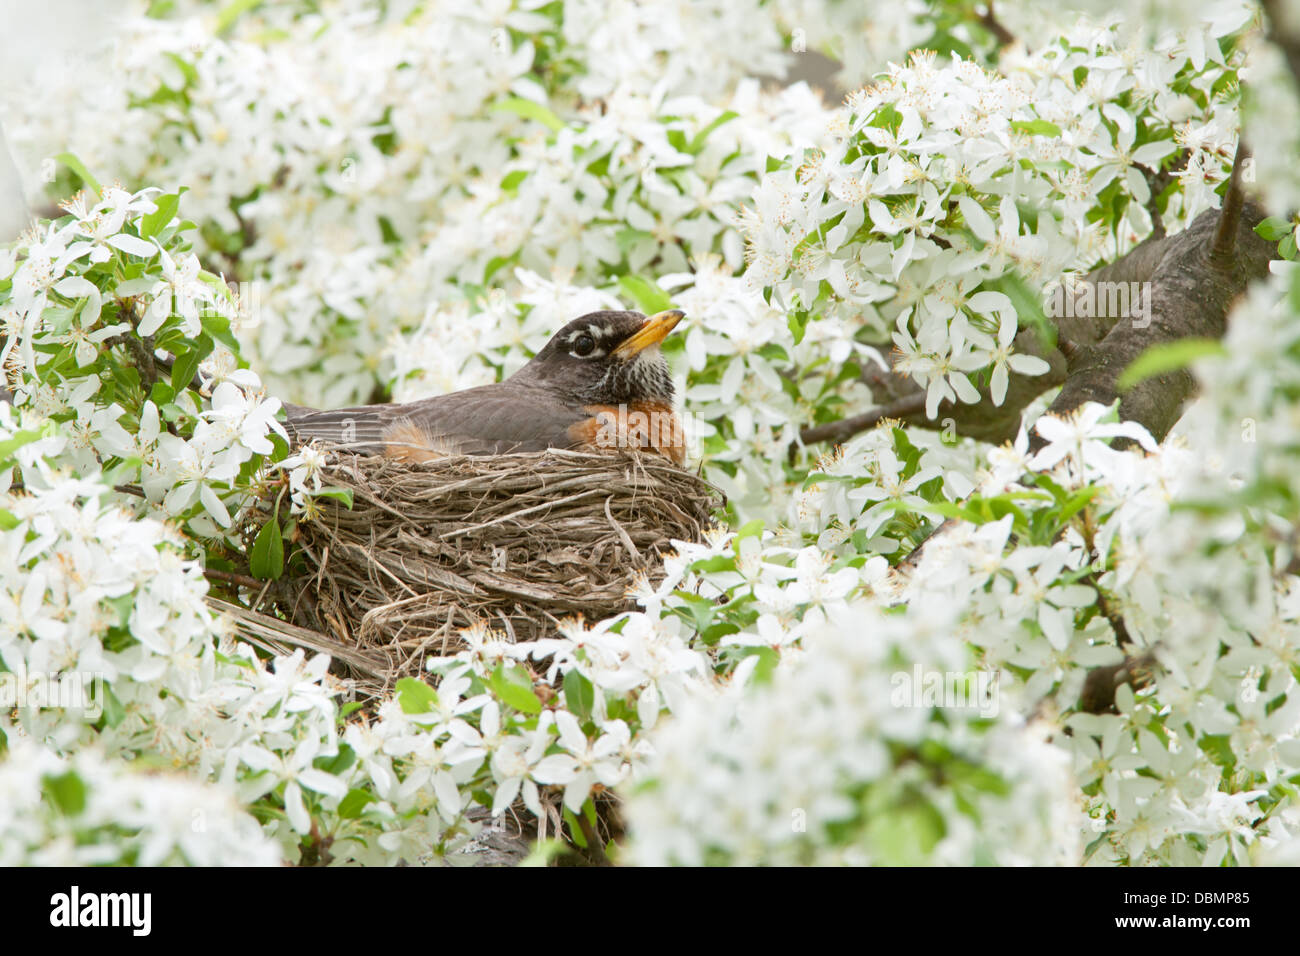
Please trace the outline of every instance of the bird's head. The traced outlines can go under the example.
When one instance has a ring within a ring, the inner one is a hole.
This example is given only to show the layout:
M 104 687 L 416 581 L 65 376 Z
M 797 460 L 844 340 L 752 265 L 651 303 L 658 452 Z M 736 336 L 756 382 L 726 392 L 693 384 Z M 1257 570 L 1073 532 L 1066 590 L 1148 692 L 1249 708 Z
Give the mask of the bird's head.
M 571 321 L 556 333 L 542 350 L 513 377 L 557 391 L 570 401 L 591 405 L 613 405 L 649 402 L 673 404 L 674 392 L 670 371 L 659 346 L 684 316 L 680 310 L 670 310 L 648 317 L 637 311 L 601 311 L 589 313 Z

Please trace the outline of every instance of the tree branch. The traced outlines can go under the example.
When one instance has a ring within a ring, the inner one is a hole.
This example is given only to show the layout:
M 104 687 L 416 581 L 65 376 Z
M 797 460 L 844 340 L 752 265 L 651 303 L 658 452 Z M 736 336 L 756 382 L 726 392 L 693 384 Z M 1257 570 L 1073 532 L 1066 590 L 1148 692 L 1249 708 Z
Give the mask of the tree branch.
M 205 577 L 216 581 L 248 588 L 255 590 L 263 589 L 268 582 L 259 580 L 247 575 L 215 569 L 205 568 L 203 572 Z
M 123 333 L 106 339 L 105 344 L 111 347 L 122 346 L 129 354 L 131 362 L 139 372 L 146 391 L 159 380 L 156 358 L 151 347 L 151 340 L 148 344 L 134 333 Z
M 1211 262 L 1221 270 L 1230 272 L 1244 200 L 1244 194 L 1241 184 L 1241 174 L 1243 165 L 1249 157 L 1249 151 L 1246 147 L 1243 140 L 1239 139 L 1227 190 L 1223 201 L 1211 251 Z
M 1182 164 L 1172 164 L 1168 167 L 1157 172 L 1142 170 L 1151 196 L 1145 206 L 1152 223 L 1152 238 L 1162 238 L 1167 234 L 1158 204 L 1159 197 L 1175 179 L 1178 173 L 1185 168 L 1190 154 L 1184 149 L 1179 151 L 1182 159 Z
M 1243 198 L 1234 199 L 1224 211 L 1211 210 L 1201 214 L 1184 232 L 1137 247 L 1129 256 L 1103 271 L 1139 282 L 1146 314 L 1115 322 L 1099 343 L 1082 345 L 1071 359 L 1068 376 L 1049 412 L 1062 415 L 1091 400 L 1107 405 L 1119 397 L 1118 376 L 1140 355 L 1154 345 L 1192 337 L 1221 339 L 1231 305 L 1252 280 L 1265 276 L 1276 247 L 1256 235 L 1253 228 L 1265 217 L 1262 208 Z M 1121 416 L 1144 425 L 1159 442 L 1181 415 L 1183 403 L 1193 392 L 1194 380 L 1189 370 L 1183 369 L 1141 381 L 1121 397 Z M 1230 247 L 1234 251 L 1226 258 L 1216 258 L 1216 252 Z M 1036 435 L 1031 447 L 1042 447 Z
M 977 14 L 978 22 L 995 37 L 1000 47 L 1009 45 L 1015 42 L 1016 38 L 995 16 L 993 4 L 993 0 L 987 0 L 984 10 Z
M 807 445 L 825 441 L 840 443 L 861 432 L 869 429 L 886 419 L 903 417 L 925 410 L 925 392 L 919 391 L 912 394 L 866 412 L 821 425 L 807 427 L 801 430 L 799 442 L 791 444 L 790 455 L 795 454 L 799 443 Z

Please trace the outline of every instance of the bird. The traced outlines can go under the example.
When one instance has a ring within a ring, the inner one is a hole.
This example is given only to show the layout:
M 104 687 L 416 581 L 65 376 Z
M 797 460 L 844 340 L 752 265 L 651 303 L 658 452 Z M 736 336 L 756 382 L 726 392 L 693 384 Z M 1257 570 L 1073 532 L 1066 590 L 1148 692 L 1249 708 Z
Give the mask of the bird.
M 593 311 L 566 323 L 532 359 L 505 380 L 408 403 L 371 405 L 322 411 L 286 403 L 286 425 L 298 446 L 316 440 L 362 454 L 376 454 L 417 463 L 455 455 L 493 455 L 563 449 L 595 451 L 629 449 L 659 453 L 680 466 L 686 457 L 682 424 L 674 409 L 675 389 L 660 345 L 685 315 L 675 308 L 650 316 L 634 311 Z

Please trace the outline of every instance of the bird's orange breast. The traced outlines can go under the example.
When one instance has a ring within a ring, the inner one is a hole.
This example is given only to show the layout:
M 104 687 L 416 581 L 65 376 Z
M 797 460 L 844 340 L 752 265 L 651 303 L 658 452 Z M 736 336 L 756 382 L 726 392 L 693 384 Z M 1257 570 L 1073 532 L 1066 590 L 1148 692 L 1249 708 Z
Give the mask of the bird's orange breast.
M 670 405 L 656 402 L 643 402 L 617 406 L 605 405 L 586 406 L 585 410 L 592 416 L 569 427 L 569 437 L 578 445 L 601 449 L 654 450 L 680 465 L 685 461 L 685 437 L 682 423 Z

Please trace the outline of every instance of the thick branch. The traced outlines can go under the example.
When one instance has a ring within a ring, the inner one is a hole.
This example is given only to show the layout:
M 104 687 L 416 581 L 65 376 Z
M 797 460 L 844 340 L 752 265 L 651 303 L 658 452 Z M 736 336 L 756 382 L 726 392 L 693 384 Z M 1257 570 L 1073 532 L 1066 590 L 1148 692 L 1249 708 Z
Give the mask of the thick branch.
M 1173 236 L 1153 235 L 1118 260 L 1090 272 L 1063 295 L 1056 323 L 1059 343 L 1055 349 L 1044 349 L 1033 332 L 1025 329 L 1015 338 L 1015 350 L 1044 358 L 1051 368 L 1045 376 L 1012 375 L 1004 403 L 995 406 L 986 388 L 976 404 L 943 403 L 936 421 L 925 417 L 921 391 L 910 379 L 871 368 L 862 376 L 880 407 L 849 418 L 803 429 L 802 444 L 824 441 L 840 442 L 890 416 L 917 427 L 952 428 L 957 434 L 993 443 L 1013 439 L 1019 431 L 1023 409 L 1047 389 L 1064 386 L 1050 411 L 1061 414 L 1091 400 L 1109 404 L 1117 397 L 1116 383 L 1121 372 L 1149 346 L 1186 337 L 1220 338 L 1224 332 L 1228 308 L 1251 280 L 1264 276 L 1276 249 L 1252 231 L 1263 216 L 1263 210 L 1244 199 L 1240 175 L 1248 153 L 1240 148 L 1222 210 L 1202 213 L 1187 230 Z M 1185 371 L 1144 380 L 1124 397 L 1123 416 L 1141 423 L 1159 439 L 1174 425 L 1193 386 L 1191 374 Z
M 1235 210 L 1204 212 L 1183 232 L 1151 244 L 1158 249 L 1141 254 L 1141 272 L 1146 272 L 1157 252 L 1160 256 L 1146 279 L 1138 279 L 1142 306 L 1129 317 L 1115 323 L 1099 343 L 1080 347 L 1070 363 L 1069 376 L 1049 412 L 1064 414 L 1091 400 L 1108 405 L 1118 396 L 1117 381 L 1121 373 L 1143 352 L 1155 345 L 1192 337 L 1219 339 L 1225 331 L 1228 310 L 1250 281 L 1265 275 L 1276 248 L 1255 234 L 1254 227 L 1265 217 L 1262 209 L 1250 202 L 1243 202 Z M 1122 396 L 1121 417 L 1142 423 L 1159 441 L 1179 418 L 1184 401 L 1191 395 L 1195 383 L 1190 372 L 1185 369 L 1145 379 Z M 1228 236 L 1220 236 L 1219 223 L 1225 215 L 1232 226 Z M 1215 253 L 1229 247 L 1234 251 L 1224 260 Z M 1130 256 L 1114 265 L 1126 264 Z

